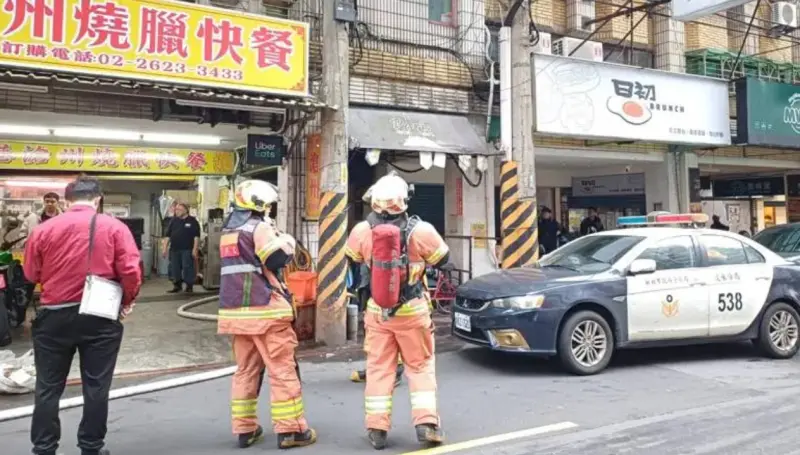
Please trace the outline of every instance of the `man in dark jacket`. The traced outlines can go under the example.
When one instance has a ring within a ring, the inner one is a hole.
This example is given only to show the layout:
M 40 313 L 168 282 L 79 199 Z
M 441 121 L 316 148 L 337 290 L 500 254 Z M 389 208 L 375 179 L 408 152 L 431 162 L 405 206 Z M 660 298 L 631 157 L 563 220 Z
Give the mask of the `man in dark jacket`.
M 712 229 L 720 230 L 724 231 L 728 231 L 730 230 L 729 226 L 726 225 L 721 222 L 719 216 L 717 215 L 713 215 L 712 218 L 712 223 L 710 227 Z
M 597 208 L 591 206 L 588 210 L 588 215 L 581 223 L 580 228 L 580 232 L 581 236 L 603 231 L 604 227 L 598 215 Z
M 538 221 L 538 239 L 540 244 L 543 249 L 544 253 L 549 253 L 558 248 L 558 238 L 561 228 L 558 222 L 552 218 L 552 211 L 547 207 L 543 207 L 540 213 L 540 217 Z

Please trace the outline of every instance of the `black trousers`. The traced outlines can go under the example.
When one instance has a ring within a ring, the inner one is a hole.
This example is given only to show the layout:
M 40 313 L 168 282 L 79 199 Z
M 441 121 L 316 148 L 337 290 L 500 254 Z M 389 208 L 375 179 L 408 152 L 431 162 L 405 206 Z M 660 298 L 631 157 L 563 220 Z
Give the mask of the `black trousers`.
M 123 334 L 123 327 L 120 322 L 87 315 L 79 315 L 77 306 L 55 310 L 40 310 L 32 324 L 36 374 L 35 404 L 31 429 L 31 440 L 34 446 L 33 453 L 39 455 L 55 455 L 61 436 L 59 405 L 75 353 L 79 354 L 84 403 L 83 416 L 78 429 L 78 445 L 85 455 L 95 454 L 105 445 L 104 440 L 107 432 L 108 400 L 112 379 Z

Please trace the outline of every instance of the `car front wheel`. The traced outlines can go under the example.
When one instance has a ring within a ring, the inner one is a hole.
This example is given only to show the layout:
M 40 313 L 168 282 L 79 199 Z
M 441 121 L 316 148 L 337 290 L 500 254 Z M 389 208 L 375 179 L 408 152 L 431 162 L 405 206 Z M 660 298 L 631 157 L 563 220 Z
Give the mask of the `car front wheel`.
M 756 344 L 765 355 L 777 359 L 787 359 L 795 356 L 800 348 L 800 317 L 793 307 L 785 303 L 776 303 L 767 308 L 763 315 L 760 325 L 759 336 Z
M 593 311 L 579 311 L 569 317 L 563 325 L 558 338 L 558 356 L 565 369 L 571 373 L 578 375 L 591 375 L 599 372 L 606 368 L 610 361 L 614 350 L 614 335 L 607 321 L 599 314 Z

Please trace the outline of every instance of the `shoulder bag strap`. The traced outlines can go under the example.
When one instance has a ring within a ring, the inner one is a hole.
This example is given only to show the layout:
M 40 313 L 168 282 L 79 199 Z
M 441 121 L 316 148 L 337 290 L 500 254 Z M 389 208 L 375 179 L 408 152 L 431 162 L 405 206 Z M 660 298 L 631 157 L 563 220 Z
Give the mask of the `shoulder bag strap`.
M 90 222 L 89 231 L 88 259 L 88 270 L 87 274 L 92 276 L 92 264 L 91 262 L 93 254 L 94 240 L 96 228 L 96 220 L 98 215 L 96 212 L 92 217 Z

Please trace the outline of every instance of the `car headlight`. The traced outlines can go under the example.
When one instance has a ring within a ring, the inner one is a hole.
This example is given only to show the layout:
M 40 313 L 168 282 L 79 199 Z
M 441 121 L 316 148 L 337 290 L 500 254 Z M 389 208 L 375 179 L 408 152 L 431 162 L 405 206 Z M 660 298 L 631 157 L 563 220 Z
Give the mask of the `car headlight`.
M 511 297 L 500 299 L 496 299 L 490 302 L 491 306 L 496 308 L 521 310 L 534 309 L 541 307 L 545 301 L 545 297 L 542 295 L 530 295 L 526 296 Z

